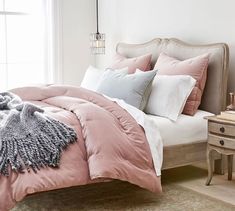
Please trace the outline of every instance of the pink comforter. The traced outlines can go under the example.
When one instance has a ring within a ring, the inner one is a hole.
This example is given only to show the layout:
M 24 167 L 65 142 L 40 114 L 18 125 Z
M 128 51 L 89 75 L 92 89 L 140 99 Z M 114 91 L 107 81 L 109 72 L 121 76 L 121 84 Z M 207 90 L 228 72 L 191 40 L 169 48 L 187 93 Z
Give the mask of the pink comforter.
M 143 130 L 127 112 L 115 103 L 96 93 L 80 88 L 65 86 L 54 86 L 19 88 L 12 91 L 26 101 L 29 101 L 43 108 L 48 115 L 57 119 L 73 127 L 76 131 L 78 135 L 78 142 L 70 145 L 62 155 L 59 169 L 48 168 L 42 169 L 37 173 L 32 172 L 23 174 L 12 173 L 9 177 L 0 176 L 0 211 L 8 210 L 14 206 L 16 202 L 22 200 L 26 195 L 34 193 L 73 186 L 82 185 L 103 180 L 109 178 L 127 181 L 154 192 L 161 192 L 160 178 L 156 176 L 153 165 L 150 149 Z

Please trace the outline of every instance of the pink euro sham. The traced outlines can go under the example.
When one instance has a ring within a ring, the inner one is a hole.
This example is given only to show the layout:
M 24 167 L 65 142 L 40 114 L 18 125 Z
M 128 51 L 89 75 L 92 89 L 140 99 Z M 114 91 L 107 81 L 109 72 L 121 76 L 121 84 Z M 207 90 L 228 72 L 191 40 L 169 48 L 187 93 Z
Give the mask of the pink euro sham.
M 164 53 L 161 53 L 155 65 L 154 69 L 158 70 L 157 74 L 164 75 L 189 75 L 193 77 L 196 81 L 196 84 L 187 100 L 182 113 L 185 114 L 193 116 L 196 112 L 201 102 L 201 98 L 203 93 L 206 81 L 207 75 L 207 69 L 209 60 L 209 56 L 208 54 L 204 54 L 196 57 L 185 60 L 182 61 L 175 58 L 169 56 Z
M 137 69 L 139 69 L 143 71 L 147 71 L 151 69 L 151 61 L 152 55 L 150 54 L 143 55 L 138 57 L 131 58 L 127 58 L 122 55 L 118 54 L 116 54 L 113 64 L 109 67 L 113 69 L 120 69 L 126 67 L 128 67 L 128 74 L 135 73 Z

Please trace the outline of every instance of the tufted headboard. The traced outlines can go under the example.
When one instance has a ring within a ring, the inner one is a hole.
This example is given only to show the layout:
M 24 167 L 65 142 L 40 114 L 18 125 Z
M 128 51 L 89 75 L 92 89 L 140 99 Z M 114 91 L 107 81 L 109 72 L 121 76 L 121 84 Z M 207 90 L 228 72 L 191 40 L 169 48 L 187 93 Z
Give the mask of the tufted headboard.
M 205 89 L 202 98 L 201 104 L 199 108 L 206 111 L 216 114 L 225 109 L 226 105 L 227 88 L 228 70 L 229 51 L 228 46 L 224 43 L 220 43 L 205 45 L 191 45 L 174 38 L 168 39 L 163 39 L 157 38 L 149 42 L 141 44 L 132 44 L 118 43 L 116 49 L 117 53 L 121 54 L 127 57 L 134 57 L 145 54 L 150 53 L 152 54 L 152 60 L 151 64 L 153 68 L 160 53 L 164 52 L 170 56 L 183 60 L 197 56 L 208 52 L 210 56 L 209 61 L 207 80 Z

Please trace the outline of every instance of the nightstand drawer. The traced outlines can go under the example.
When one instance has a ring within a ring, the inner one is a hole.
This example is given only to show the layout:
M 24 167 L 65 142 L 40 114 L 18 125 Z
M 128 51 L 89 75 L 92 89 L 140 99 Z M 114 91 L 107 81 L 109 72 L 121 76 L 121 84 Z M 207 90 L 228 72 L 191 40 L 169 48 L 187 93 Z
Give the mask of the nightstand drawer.
M 222 124 L 214 122 L 209 121 L 208 130 L 211 133 L 222 134 L 220 135 L 234 136 L 235 138 L 235 126 L 226 124 Z
M 221 136 L 218 136 L 210 134 L 208 136 L 208 143 L 212 145 L 219 146 L 224 148 L 235 149 L 235 139 L 226 138 Z

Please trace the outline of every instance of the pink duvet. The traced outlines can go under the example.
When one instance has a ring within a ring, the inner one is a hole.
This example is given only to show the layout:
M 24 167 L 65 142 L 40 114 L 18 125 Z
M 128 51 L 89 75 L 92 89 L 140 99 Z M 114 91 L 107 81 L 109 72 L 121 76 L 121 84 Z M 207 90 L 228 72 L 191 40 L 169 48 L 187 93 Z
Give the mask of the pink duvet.
M 130 182 L 154 192 L 161 192 L 160 178 L 156 176 L 153 165 L 150 149 L 143 130 L 127 112 L 115 103 L 96 93 L 80 88 L 65 86 L 54 86 L 19 88 L 11 91 L 20 96 L 23 100 L 31 102 L 41 107 L 45 110 L 46 114 L 59 120 L 73 127 L 76 131 L 78 135 L 78 141 L 67 148 L 63 153 L 61 158 L 60 167 L 56 169 L 50 168 L 45 168 L 36 173 L 33 172 L 22 174 L 11 173 L 9 177 L 0 176 L 0 210 L 3 211 L 11 209 L 19 201 L 29 194 L 56 189 L 86 184 L 101 181 L 105 179 L 117 179 Z

